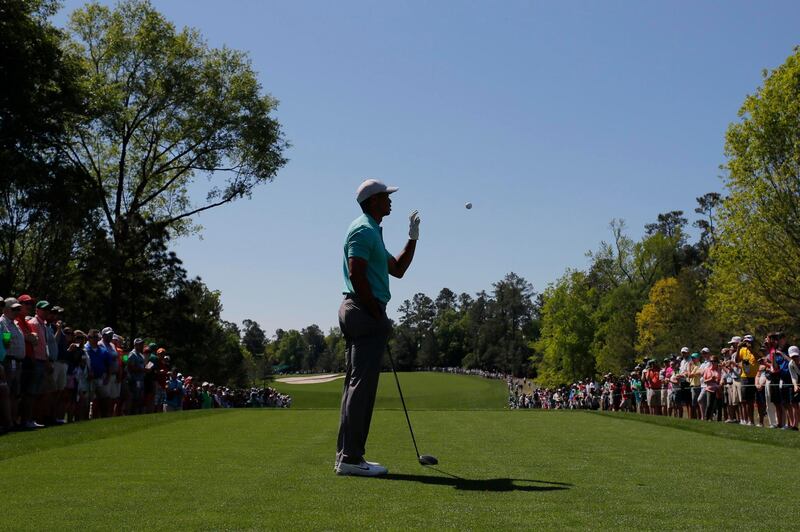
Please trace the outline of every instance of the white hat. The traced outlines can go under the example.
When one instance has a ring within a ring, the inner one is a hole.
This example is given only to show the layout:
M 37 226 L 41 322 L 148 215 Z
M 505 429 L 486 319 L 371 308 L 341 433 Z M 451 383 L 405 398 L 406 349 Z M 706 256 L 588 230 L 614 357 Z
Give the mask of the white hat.
M 706 353 L 710 354 L 710 349 L 708 347 L 704 347 L 701 349 L 701 353 L 703 354 L 707 354 Z
M 389 187 L 379 180 L 373 179 L 367 179 L 357 188 L 357 201 L 359 204 L 376 194 L 383 193 L 388 193 L 390 194 L 398 190 L 398 187 Z
M 745 335 L 743 338 L 744 341 L 754 342 L 754 338 L 753 336 L 748 334 L 749 335 Z
M 741 343 L 742 339 L 740 336 L 733 336 L 729 342 L 728 341 L 729 346 L 730 344 Z
M 113 328 L 109 327 L 104 327 L 106 328 L 102 329 L 101 334 L 104 336 L 108 335 L 112 335 L 115 333 L 114 332 Z
M 690 351 L 688 347 L 682 347 L 681 349 L 681 353 L 689 353 Z
M 799 346 L 790 346 L 789 351 L 788 349 L 788 353 L 789 357 L 800 356 L 800 348 L 797 347 Z

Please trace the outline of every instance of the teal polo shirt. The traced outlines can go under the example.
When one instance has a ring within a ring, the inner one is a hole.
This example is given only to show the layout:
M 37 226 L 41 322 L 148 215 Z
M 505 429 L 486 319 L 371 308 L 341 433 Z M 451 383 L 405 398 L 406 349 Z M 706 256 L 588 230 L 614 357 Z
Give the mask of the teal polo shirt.
M 390 255 L 385 247 L 382 235 L 382 228 L 373 218 L 365 213 L 354 220 L 349 226 L 344 245 L 344 259 L 343 263 L 344 285 L 344 293 L 354 294 L 355 291 L 349 278 L 348 258 L 355 257 L 363 259 L 367 262 L 367 278 L 374 297 L 386 305 L 391 297 L 389 286 L 388 261 Z

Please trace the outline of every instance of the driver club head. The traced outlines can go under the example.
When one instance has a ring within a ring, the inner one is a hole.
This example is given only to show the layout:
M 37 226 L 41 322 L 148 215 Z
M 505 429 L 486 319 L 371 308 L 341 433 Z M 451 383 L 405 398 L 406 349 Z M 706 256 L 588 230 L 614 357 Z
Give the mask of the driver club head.
M 436 457 L 429 455 L 421 455 L 418 457 L 420 465 L 437 465 L 438 461 Z

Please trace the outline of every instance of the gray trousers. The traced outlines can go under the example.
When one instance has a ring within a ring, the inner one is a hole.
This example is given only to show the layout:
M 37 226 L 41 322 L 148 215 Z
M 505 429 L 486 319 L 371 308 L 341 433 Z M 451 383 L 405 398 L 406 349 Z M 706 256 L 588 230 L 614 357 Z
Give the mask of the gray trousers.
M 339 311 L 340 326 L 346 342 L 346 371 L 341 406 L 340 422 L 337 445 L 337 458 L 346 463 L 360 463 L 364 456 L 377 389 L 382 359 L 391 329 L 391 322 L 387 317 L 378 320 L 371 316 L 357 300 L 351 296 L 342 301 Z

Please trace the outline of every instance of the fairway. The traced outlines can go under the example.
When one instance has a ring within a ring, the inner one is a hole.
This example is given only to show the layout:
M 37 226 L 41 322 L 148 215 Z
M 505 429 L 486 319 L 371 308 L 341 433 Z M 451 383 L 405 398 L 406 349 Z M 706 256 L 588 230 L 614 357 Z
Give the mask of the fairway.
M 624 418 L 585 412 L 418 410 L 411 415 L 422 451 L 436 455 L 442 463 L 435 470 L 416 463 L 402 410 L 386 409 L 375 411 L 367 456 L 388 465 L 391 474 L 384 478 L 337 477 L 332 471 L 338 415 L 335 409 L 300 410 L 244 409 L 187 412 L 95 421 L 32 433 L 13 434 L 0 439 L 6 508 L 0 529 L 301 529 L 505 529 L 624 528 L 665 529 L 684 528 L 793 528 L 800 515 L 797 506 L 783 505 L 781 520 L 766 527 L 761 513 L 743 499 L 791 499 L 794 481 L 778 482 L 774 476 L 775 464 L 795 462 L 798 450 L 783 446 L 798 439 L 796 434 L 777 434 L 771 445 L 736 440 L 750 428 L 734 426 L 725 438 Z M 437 375 L 462 385 L 473 380 Z
M 399 372 L 398 376 L 409 410 L 500 410 L 505 406 L 507 398 L 507 390 L 505 382 L 498 380 L 472 376 L 432 372 Z M 283 393 L 291 394 L 293 401 L 292 408 L 299 409 L 339 408 L 342 394 L 343 379 L 318 384 L 292 384 L 272 381 L 269 385 Z M 396 409 L 401 407 L 395 381 L 391 371 L 380 374 L 379 387 L 375 405 L 375 409 Z

